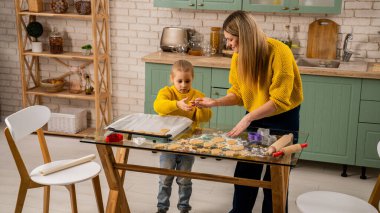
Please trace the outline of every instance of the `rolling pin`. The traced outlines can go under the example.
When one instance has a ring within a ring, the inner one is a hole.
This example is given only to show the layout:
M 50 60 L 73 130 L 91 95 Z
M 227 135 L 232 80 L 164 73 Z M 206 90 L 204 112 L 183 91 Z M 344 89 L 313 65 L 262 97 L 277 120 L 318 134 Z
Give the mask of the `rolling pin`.
M 40 171 L 40 174 L 43 176 L 56 172 L 66 169 L 82 164 L 86 163 L 94 159 L 95 159 L 95 155 L 93 154 L 77 159 L 75 159 L 71 161 L 61 165 L 54 166 L 50 168 L 44 169 Z
M 291 132 L 290 134 L 284 135 L 270 146 L 265 154 L 267 155 L 271 155 L 276 152 L 280 150 L 280 149 L 284 147 L 291 142 L 292 142 L 293 138 L 293 134 Z
M 296 152 L 300 152 L 303 148 L 307 147 L 309 145 L 306 143 L 302 144 L 296 144 L 288 146 L 283 148 L 279 151 L 272 154 L 274 155 L 271 156 L 276 157 L 282 156 L 284 155 L 288 155 Z

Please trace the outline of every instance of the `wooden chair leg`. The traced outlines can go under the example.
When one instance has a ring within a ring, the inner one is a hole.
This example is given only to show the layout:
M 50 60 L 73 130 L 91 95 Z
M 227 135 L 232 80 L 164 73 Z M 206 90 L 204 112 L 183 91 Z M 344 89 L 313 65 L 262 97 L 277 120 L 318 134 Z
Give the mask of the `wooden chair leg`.
M 49 212 L 50 198 L 50 186 L 45 186 L 44 189 L 44 196 L 43 207 L 43 211 L 44 213 L 48 213 Z
M 75 189 L 75 185 L 73 184 L 69 185 L 67 187 L 70 193 L 71 205 L 72 213 L 76 213 L 78 212 L 77 207 L 76 194 Z
M 99 213 L 104 213 L 104 209 L 102 197 L 100 183 L 99 176 L 97 176 L 92 179 L 93 187 L 96 199 L 98 210 Z
M 373 206 L 379 211 L 380 192 L 380 174 L 377 179 L 376 183 L 374 187 L 368 202 L 369 203 Z
M 23 208 L 24 203 L 26 196 L 28 188 L 28 185 L 24 183 L 21 182 L 19 188 L 18 196 L 15 209 L 15 213 L 21 213 Z

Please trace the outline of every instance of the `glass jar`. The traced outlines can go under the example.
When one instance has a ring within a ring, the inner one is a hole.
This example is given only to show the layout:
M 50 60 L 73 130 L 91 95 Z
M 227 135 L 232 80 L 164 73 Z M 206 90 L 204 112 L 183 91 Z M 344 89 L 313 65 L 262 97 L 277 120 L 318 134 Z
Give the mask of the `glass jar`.
M 51 10 L 55 13 L 66 13 L 68 9 L 68 4 L 67 0 L 51 0 L 51 5 L 50 3 Z
M 219 53 L 220 34 L 221 27 L 211 27 L 210 40 L 211 51 L 211 55 L 214 55 Z
M 83 88 L 82 83 L 83 85 L 82 78 L 82 74 L 84 71 L 78 66 L 73 66 L 69 68 L 71 69 L 70 70 L 71 74 L 69 77 L 69 92 L 75 94 L 81 93 L 83 90 Z
M 197 33 L 190 37 L 189 45 L 190 47 L 189 54 L 192 55 L 196 56 L 200 56 L 202 55 L 202 51 L 203 35 L 199 33 Z
M 63 52 L 63 45 L 64 41 L 62 35 L 54 29 L 51 33 L 49 37 L 50 52 L 53 54 L 62 54 Z
M 88 15 L 91 14 L 91 1 L 89 0 L 75 0 L 74 3 L 75 8 L 78 14 L 84 15 Z

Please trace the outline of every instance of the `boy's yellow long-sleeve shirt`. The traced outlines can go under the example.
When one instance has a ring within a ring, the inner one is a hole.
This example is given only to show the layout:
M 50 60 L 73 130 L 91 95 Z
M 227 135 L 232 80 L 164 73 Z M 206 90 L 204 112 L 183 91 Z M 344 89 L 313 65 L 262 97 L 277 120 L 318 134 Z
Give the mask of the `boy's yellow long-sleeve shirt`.
M 261 106 L 268 101 L 271 100 L 276 104 L 276 111 L 273 115 L 279 114 L 290 110 L 300 105 L 303 100 L 302 84 L 299 70 L 291 50 L 282 42 L 268 37 L 268 42 L 270 53 L 267 74 L 267 78 L 263 85 L 248 84 L 238 77 L 238 69 L 237 64 L 238 58 L 238 54 L 235 52 L 232 58 L 229 79 L 230 84 L 232 85 L 228 92 L 237 95 L 240 100 L 240 104 L 244 106 L 247 111 L 251 112 Z
M 172 115 L 183 116 L 193 120 L 197 126 L 200 122 L 206 122 L 210 120 L 212 115 L 212 111 L 208 108 L 198 108 L 194 107 L 194 109 L 190 111 L 184 111 L 177 107 L 177 102 L 187 97 L 188 98 L 186 102 L 193 100 L 200 97 L 205 97 L 204 94 L 197 90 L 192 88 L 188 93 L 184 94 L 178 92 L 174 86 L 169 86 L 171 87 L 166 86 L 159 91 L 154 104 L 154 110 L 160 115 Z

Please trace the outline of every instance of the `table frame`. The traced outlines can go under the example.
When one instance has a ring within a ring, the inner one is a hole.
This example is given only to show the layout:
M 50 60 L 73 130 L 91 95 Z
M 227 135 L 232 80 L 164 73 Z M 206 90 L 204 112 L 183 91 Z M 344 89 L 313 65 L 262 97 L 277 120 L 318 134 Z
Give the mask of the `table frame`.
M 109 194 L 106 209 L 106 213 L 130 213 L 130 211 L 126 195 L 123 187 L 126 171 L 130 171 L 155 174 L 177 176 L 210 181 L 227 183 L 248 186 L 267 188 L 272 189 L 273 212 L 285 212 L 289 179 L 290 166 L 288 165 L 272 164 L 261 162 L 261 164 L 269 164 L 271 173 L 271 181 L 255 180 L 226 176 L 203 173 L 182 171 L 166 169 L 161 168 L 128 164 L 129 147 L 119 147 L 116 152 L 116 158 L 112 150 L 112 147 L 108 145 L 96 144 L 97 149 L 101 160 L 110 191 Z M 291 157 L 289 156 L 284 156 L 284 161 L 291 162 Z M 180 152 L 177 154 L 185 154 Z

